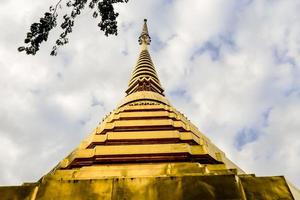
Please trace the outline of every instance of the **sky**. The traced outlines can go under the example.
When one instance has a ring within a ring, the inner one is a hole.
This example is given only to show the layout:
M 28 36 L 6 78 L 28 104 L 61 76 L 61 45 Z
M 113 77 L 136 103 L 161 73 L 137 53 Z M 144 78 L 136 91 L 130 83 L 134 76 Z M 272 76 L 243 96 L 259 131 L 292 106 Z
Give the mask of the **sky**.
M 300 188 L 300 36 L 300 0 L 165 0 L 131 0 L 126 4 L 117 4 L 116 9 L 120 14 L 118 20 L 119 32 L 118 36 L 105 37 L 97 26 L 97 20 L 91 17 L 93 12 L 87 8 L 77 20 L 68 45 L 60 49 L 56 57 L 49 56 L 51 48 L 59 34 L 59 28 L 50 33 L 48 42 L 42 45 L 41 49 L 36 56 L 30 56 L 17 52 L 17 47 L 21 46 L 31 24 L 39 19 L 56 0 L 0 0 L 0 7 L 0 165 L 0 185 L 18 185 L 24 182 L 36 181 L 48 172 L 86 137 L 108 113 L 112 111 L 124 97 L 127 84 L 139 53 L 138 37 L 141 30 L 144 18 L 148 18 L 148 26 L 152 41 L 150 53 L 167 97 L 175 108 L 183 113 L 233 161 L 248 173 L 254 173 L 258 176 L 272 176 L 283 175 L 296 186 Z

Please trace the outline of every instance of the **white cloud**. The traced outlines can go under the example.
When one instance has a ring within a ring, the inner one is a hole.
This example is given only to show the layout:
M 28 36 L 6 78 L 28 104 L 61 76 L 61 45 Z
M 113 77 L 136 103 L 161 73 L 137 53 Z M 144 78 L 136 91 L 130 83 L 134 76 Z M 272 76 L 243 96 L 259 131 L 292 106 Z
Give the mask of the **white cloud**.
M 262 133 L 259 140 L 245 146 L 245 147 L 241 152 L 240 158 L 243 163 L 243 165 L 253 172 L 258 172 L 259 175 L 269 175 L 286 173 L 285 175 L 296 184 L 300 175 L 299 168 L 300 145 L 299 134 L 300 125 L 298 117 L 300 112 L 300 106 L 299 101 L 300 95 L 299 94 L 293 94 L 287 97 L 280 103 L 275 106 L 270 112 L 268 122 L 268 126 L 262 129 Z
M 0 156 L 9 162 L 0 164 L 1 171 L 6 175 L 0 177 L 0 184 L 19 184 L 24 181 L 35 181 L 49 170 L 75 147 L 96 125 L 106 114 L 116 107 L 122 98 L 139 51 L 137 41 L 143 18 L 148 18 L 150 32 L 153 40 L 151 54 L 162 83 L 171 102 L 190 119 L 235 162 L 247 170 L 262 175 L 284 175 L 300 187 L 300 182 L 295 178 L 300 175 L 296 167 L 300 165 L 299 142 L 300 86 L 299 76 L 300 52 L 299 2 L 295 0 L 279 1 L 243 1 L 237 0 L 223 1 L 219 0 L 187 1 L 131 1 L 127 4 L 116 6 L 120 12 L 119 25 L 120 29 L 118 37 L 106 37 L 98 30 L 96 21 L 90 17 L 91 12 L 87 11 L 80 17 L 70 38 L 70 44 L 60 50 L 57 57 L 50 57 L 49 53 L 58 31 L 51 35 L 47 44 L 43 46 L 38 55 L 33 57 L 20 54 L 15 50 L 21 43 L 29 25 L 43 13 L 53 1 L 32 0 L 29 2 L 5 1 L 0 3 L 0 25 L 6 29 L 0 33 L 0 146 L 10 152 Z M 259 134 L 254 139 L 244 140 L 239 149 L 236 145 L 242 130 L 251 130 Z

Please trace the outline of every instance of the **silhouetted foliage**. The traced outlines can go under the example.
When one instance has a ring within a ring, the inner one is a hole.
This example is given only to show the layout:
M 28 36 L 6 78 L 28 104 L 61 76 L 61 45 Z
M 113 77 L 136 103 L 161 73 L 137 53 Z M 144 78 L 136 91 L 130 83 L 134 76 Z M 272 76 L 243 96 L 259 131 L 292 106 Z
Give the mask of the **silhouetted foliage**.
M 57 49 L 62 46 L 68 43 L 68 34 L 72 32 L 72 29 L 74 25 L 74 21 L 77 16 L 81 14 L 82 10 L 88 5 L 89 8 L 94 10 L 92 17 L 95 18 L 100 18 L 100 23 L 99 21 L 98 26 L 102 32 L 103 31 L 106 36 L 111 35 L 117 35 L 117 22 L 116 20 L 119 14 L 115 12 L 113 4 L 118 3 L 126 3 L 129 1 L 127 0 L 67 0 L 66 6 L 71 8 L 71 13 L 63 15 L 63 21 L 60 27 L 62 28 L 62 32 L 56 42 L 50 54 L 53 55 L 57 55 Z M 63 0 L 59 0 L 55 6 L 51 6 L 48 13 L 47 11 L 44 15 L 44 17 L 40 18 L 40 21 L 32 24 L 24 42 L 28 46 L 22 46 L 17 49 L 21 52 L 24 51 L 29 55 L 35 55 L 39 49 L 42 42 L 47 41 L 48 37 L 50 31 L 57 26 L 58 10 L 61 6 Z

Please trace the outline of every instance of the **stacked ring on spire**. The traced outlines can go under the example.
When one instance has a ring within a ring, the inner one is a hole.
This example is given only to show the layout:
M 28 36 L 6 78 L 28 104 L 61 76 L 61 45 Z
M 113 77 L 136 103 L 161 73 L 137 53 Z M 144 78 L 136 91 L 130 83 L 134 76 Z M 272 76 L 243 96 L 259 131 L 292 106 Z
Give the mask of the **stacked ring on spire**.
M 138 91 L 150 91 L 158 93 L 162 95 L 163 95 L 163 91 L 164 91 L 161 85 L 154 66 L 149 53 L 147 49 L 143 50 L 142 50 L 140 54 L 138 59 L 137 64 L 133 72 L 132 77 L 129 82 L 129 85 L 127 91 L 126 90 L 127 95 L 131 94 Z

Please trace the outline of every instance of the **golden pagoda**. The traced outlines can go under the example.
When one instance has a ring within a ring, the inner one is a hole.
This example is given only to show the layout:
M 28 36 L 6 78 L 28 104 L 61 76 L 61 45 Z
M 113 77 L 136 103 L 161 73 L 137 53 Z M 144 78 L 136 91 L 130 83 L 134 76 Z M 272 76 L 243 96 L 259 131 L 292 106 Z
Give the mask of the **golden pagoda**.
M 141 46 L 141 51 L 134 69 L 126 92 L 126 96 L 116 109 L 110 113 L 76 149 L 64 159 L 51 171 L 35 183 L 26 183 L 21 186 L 0 187 L 0 199 L 11 199 L 46 200 L 50 199 L 75 200 L 186 200 L 202 199 L 207 200 L 239 200 L 271 200 L 280 199 L 291 200 L 299 198 L 299 191 L 288 183 L 283 176 L 265 177 L 257 177 L 252 174 L 247 174 L 227 158 L 225 154 L 218 148 L 183 115 L 170 104 L 165 95 L 148 50 L 151 40 L 145 19 L 142 31 L 138 41 Z

